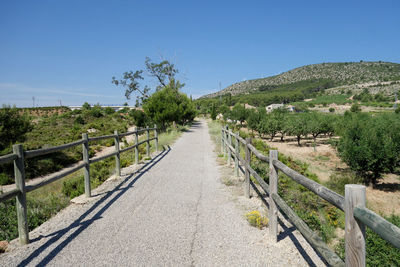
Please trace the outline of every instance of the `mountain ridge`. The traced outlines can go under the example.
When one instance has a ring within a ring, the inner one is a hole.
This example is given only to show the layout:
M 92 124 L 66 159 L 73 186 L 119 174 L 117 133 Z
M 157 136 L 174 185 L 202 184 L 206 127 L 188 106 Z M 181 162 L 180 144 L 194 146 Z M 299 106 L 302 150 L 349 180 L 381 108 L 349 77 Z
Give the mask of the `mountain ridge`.
M 376 62 L 367 62 L 361 61 L 359 62 L 348 62 L 326 63 L 322 63 L 306 65 L 289 70 L 280 74 L 258 79 L 253 79 L 235 83 L 227 87 L 220 91 L 202 96 L 201 98 L 212 98 L 222 95 L 231 94 L 232 96 L 242 94 L 261 91 L 260 88 L 278 86 L 284 84 L 289 84 L 302 81 L 324 79 L 331 83 L 335 86 L 352 85 L 360 83 L 375 82 L 379 82 L 400 81 L 400 63 L 384 62 L 380 61 Z

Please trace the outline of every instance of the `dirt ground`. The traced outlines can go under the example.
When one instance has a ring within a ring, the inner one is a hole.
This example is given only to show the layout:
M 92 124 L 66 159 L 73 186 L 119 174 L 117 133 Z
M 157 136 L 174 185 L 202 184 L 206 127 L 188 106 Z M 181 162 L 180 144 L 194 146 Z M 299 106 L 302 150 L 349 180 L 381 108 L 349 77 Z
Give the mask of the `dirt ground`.
M 286 137 L 283 143 L 280 140 L 280 136 L 271 141 L 264 139 L 265 141 L 270 147 L 277 148 L 279 152 L 298 160 L 309 164 L 309 170 L 317 175 L 322 183 L 329 181 L 331 175 L 339 172 L 348 170 L 348 166 L 340 160 L 335 149 L 330 145 L 325 142 L 329 139 L 323 137 L 318 139 L 315 153 L 312 139 L 302 140 L 301 142 L 302 146 L 300 148 L 297 144 L 297 140 L 292 137 Z M 389 215 L 393 214 L 400 215 L 400 176 L 392 174 L 387 174 L 380 180 L 375 188 L 367 187 L 367 206 L 374 211 L 380 214 Z

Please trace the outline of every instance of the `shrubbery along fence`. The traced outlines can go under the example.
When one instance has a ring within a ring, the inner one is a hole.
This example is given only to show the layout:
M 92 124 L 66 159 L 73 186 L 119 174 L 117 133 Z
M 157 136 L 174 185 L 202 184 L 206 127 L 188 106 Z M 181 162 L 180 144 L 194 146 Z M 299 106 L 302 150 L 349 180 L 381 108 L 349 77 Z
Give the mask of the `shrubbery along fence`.
M 119 133 L 115 130 L 113 135 L 100 136 L 96 137 L 89 137 L 87 133 L 82 133 L 82 140 L 77 141 L 62 145 L 53 147 L 27 151 L 24 151 L 23 146 L 19 144 L 14 145 L 12 154 L 5 155 L 0 157 L 0 164 L 14 162 L 14 166 L 15 182 L 16 188 L 12 190 L 0 194 L 0 202 L 3 202 L 13 197 L 16 197 L 16 207 L 17 211 L 19 239 L 21 244 L 29 244 L 29 232 L 27 220 L 27 216 L 26 193 L 34 190 L 64 177 L 83 168 L 84 170 L 84 177 L 85 193 L 86 197 L 91 197 L 90 178 L 90 164 L 100 161 L 112 156 L 115 156 L 116 165 L 115 172 L 117 176 L 121 176 L 120 167 L 120 154 L 135 148 L 135 164 L 139 163 L 139 146 L 146 143 L 146 156 L 150 157 L 150 141 L 155 140 L 155 148 L 158 152 L 158 136 L 157 127 L 155 124 L 154 128 L 135 129 L 134 131 L 123 133 Z M 25 158 L 31 158 L 48 154 L 64 150 L 82 144 L 83 151 L 83 162 L 71 167 L 65 169 L 52 175 L 44 180 L 31 185 L 25 185 Z M 112 138 L 114 138 L 115 151 L 102 156 L 91 158 L 89 156 L 89 142 Z M 121 149 L 119 144 L 120 138 L 124 137 L 129 135 L 135 135 L 135 144 L 131 146 Z M 139 143 L 139 134 L 146 132 L 146 139 Z M 150 131 L 154 131 L 154 137 L 150 139 Z
M 349 184 L 345 186 L 345 195 L 344 197 L 293 170 L 278 160 L 278 151 L 274 150 L 270 150 L 270 156 L 262 155 L 251 143 L 250 137 L 245 140 L 239 136 L 239 133 L 234 133 L 226 126 L 221 129 L 221 150 L 227 158 L 228 164 L 230 165 L 232 157 L 235 164 L 234 175 L 239 176 L 239 162 L 243 167 L 243 171 L 245 175 L 245 196 L 250 198 L 250 184 L 254 185 L 250 180 L 250 175 L 254 177 L 265 192 L 269 197 L 269 230 L 272 241 L 276 243 L 278 234 L 278 209 L 289 218 L 292 223 L 302 234 L 311 245 L 324 259 L 330 266 L 365 266 L 366 251 L 365 246 L 365 225 L 369 227 L 375 232 L 394 246 L 400 249 L 400 228 L 394 225 L 365 207 L 366 201 L 366 188 L 362 185 L 353 185 Z M 323 241 L 285 202 L 278 194 L 278 172 L 280 171 L 296 182 L 302 185 L 339 209 L 345 212 L 345 262 L 333 251 Z M 260 160 L 269 163 L 269 185 L 251 166 L 251 152 Z M 245 159 L 242 158 L 240 152 L 240 144 L 244 145 Z M 236 140 L 232 146 L 232 137 Z

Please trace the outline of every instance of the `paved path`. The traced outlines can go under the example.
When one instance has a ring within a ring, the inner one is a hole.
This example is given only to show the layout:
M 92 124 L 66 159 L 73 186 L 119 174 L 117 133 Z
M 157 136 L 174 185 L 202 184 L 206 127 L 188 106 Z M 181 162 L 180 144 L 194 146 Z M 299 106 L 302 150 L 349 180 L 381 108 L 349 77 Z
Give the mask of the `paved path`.
M 307 265 L 305 259 L 290 238 L 284 238 L 275 245 L 270 245 L 266 238 L 266 230 L 262 231 L 250 226 L 243 217 L 244 213 L 225 186 L 220 181 L 220 174 L 206 124 L 202 122 L 195 125 L 176 142 L 171 149 L 159 155 L 151 162 L 143 166 L 141 170 L 132 174 L 126 174 L 121 178 L 108 183 L 110 189 L 98 194 L 91 202 L 83 205 L 71 205 L 31 233 L 32 243 L 4 254 L 0 256 L 0 266 L 48 265 L 53 266 L 230 266 L 280 266 Z

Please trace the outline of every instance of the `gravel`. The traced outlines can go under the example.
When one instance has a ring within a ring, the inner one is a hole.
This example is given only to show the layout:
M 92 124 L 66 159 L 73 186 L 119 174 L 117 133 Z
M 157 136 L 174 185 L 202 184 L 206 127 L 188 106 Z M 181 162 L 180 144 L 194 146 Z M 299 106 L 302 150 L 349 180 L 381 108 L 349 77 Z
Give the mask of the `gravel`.
M 262 230 L 249 226 L 243 215 L 255 206 L 261 207 L 260 201 L 255 197 L 249 200 L 238 194 L 233 194 L 232 190 L 221 182 L 221 173 L 227 168 L 218 166 L 206 123 L 202 121 L 195 125 L 177 141 L 171 149 L 153 157 L 153 160 L 139 166 L 133 166 L 123 169 L 122 176 L 118 178 L 112 177 L 94 192 L 94 197 L 88 201 L 81 197 L 72 204 L 45 223 L 31 232 L 31 244 L 21 247 L 13 240 L 11 251 L 0 255 L 0 266 L 40 266 L 44 265 L 57 266 L 154 266 L 158 265 L 175 266 L 220 266 L 224 265 L 237 266 L 289 266 L 324 265 L 300 234 L 285 221 L 281 226 L 284 231 L 278 243 L 274 244 L 269 243 L 267 229 Z

